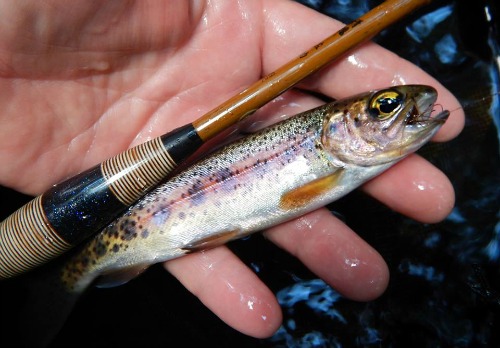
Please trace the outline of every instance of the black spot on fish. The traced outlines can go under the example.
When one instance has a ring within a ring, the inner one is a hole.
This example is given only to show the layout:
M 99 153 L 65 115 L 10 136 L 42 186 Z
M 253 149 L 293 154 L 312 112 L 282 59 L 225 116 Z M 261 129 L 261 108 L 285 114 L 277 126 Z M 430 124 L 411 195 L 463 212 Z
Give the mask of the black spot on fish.
M 88 263 L 89 265 L 89 261 L 90 261 L 88 256 L 86 255 L 81 258 L 81 263 L 83 267 L 87 267 Z
M 170 210 L 168 206 L 164 206 L 166 207 L 163 207 L 157 211 L 154 212 L 152 216 L 153 216 L 153 218 L 157 219 L 161 218 L 165 219 L 169 217 L 170 215 Z
M 137 234 L 135 226 L 135 221 L 131 221 L 127 219 L 126 219 L 121 223 L 120 228 L 122 232 L 121 239 L 129 241 L 137 237 Z
M 105 244 L 101 241 L 97 241 L 95 246 L 94 249 L 95 253 L 97 257 L 101 257 L 105 255 L 107 251 L 107 248 Z
M 232 176 L 233 174 L 229 168 L 223 168 L 215 173 L 214 175 L 216 179 L 216 182 L 220 182 L 224 181 Z
M 116 253 L 117 252 L 120 250 L 120 246 L 118 244 L 114 244 L 111 250 Z
M 188 193 L 190 198 L 194 205 L 198 205 L 204 202 L 205 200 L 205 194 L 203 190 L 204 186 L 204 184 L 200 181 L 202 180 L 198 180 L 188 189 Z

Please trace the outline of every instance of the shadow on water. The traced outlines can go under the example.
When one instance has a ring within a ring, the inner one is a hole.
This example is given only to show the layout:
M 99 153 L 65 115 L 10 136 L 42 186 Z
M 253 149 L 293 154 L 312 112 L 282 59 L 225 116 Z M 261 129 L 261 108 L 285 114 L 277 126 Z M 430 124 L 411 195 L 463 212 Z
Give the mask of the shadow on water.
M 487 347 L 499 346 L 500 310 L 500 167 L 499 140 L 500 129 L 499 82 L 499 10 L 495 0 L 459 1 L 435 1 L 428 7 L 379 35 L 377 42 L 415 63 L 434 76 L 460 99 L 466 113 L 466 127 L 459 137 L 449 143 L 428 145 L 420 153 L 444 171 L 451 180 L 456 191 L 456 207 L 446 220 L 437 224 L 422 224 L 395 213 L 360 192 L 356 192 L 330 206 L 331 210 L 378 250 L 387 261 L 391 270 L 391 280 L 388 290 L 381 298 L 366 304 L 346 300 L 307 270 L 297 260 L 266 241 L 259 235 L 229 245 L 274 290 L 283 308 L 284 322 L 279 331 L 269 340 L 252 339 L 236 332 L 222 323 L 169 275 L 156 265 L 134 282 L 114 289 L 91 289 L 78 305 L 52 346 L 166 346 L 180 338 L 184 343 L 179 346 L 264 347 Z M 346 22 L 358 17 L 380 2 L 363 0 L 302 0 L 306 5 Z M 2 308 L 5 314 L 15 310 L 15 298 L 22 297 L 23 290 L 11 283 L 2 286 Z M 13 199 L 10 209 L 15 209 L 28 199 L 2 188 L 1 196 Z M 18 330 L 22 335 L 22 328 L 11 327 L 6 316 L 2 314 L 2 330 Z M 364 219 L 358 219 L 361 210 Z

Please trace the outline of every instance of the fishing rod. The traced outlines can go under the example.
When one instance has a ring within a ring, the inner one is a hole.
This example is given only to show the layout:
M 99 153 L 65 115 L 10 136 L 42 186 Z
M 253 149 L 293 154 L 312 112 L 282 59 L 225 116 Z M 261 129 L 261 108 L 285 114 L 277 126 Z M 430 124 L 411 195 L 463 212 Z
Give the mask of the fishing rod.
M 43 264 L 64 253 L 85 239 L 97 233 L 133 203 L 145 194 L 210 139 L 249 115 L 311 74 L 317 71 L 352 48 L 370 39 L 381 31 L 421 6 L 430 3 L 432 0 L 388 0 L 381 4 L 292 60 L 193 122 L 128 150 L 56 185 L 17 210 L 0 224 L 0 280 L 13 277 Z

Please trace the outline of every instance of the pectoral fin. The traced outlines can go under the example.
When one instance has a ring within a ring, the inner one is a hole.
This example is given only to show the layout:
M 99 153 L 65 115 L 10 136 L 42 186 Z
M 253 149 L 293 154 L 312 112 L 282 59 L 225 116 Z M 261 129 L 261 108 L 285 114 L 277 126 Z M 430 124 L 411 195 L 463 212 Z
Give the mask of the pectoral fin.
M 286 210 L 292 210 L 308 204 L 324 193 L 330 190 L 337 185 L 343 173 L 343 169 L 339 169 L 331 175 L 319 178 L 307 184 L 286 193 L 281 197 L 280 204 L 280 208 Z
M 182 249 L 191 252 L 195 252 L 210 249 L 224 244 L 238 237 L 243 237 L 242 233 L 238 230 L 233 230 L 231 231 L 227 231 L 223 232 L 200 239 L 192 242 L 183 247 Z

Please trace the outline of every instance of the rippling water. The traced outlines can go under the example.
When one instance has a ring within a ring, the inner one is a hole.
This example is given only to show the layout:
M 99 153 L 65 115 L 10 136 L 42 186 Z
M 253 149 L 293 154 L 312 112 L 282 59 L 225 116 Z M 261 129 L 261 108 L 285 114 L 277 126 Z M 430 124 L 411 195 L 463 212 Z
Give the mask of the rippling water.
M 53 346 L 170 346 L 175 338 L 183 338 L 184 346 L 257 347 L 498 347 L 500 340 L 500 174 L 499 137 L 500 133 L 499 72 L 500 57 L 498 24 L 499 14 L 495 0 L 459 1 L 438 1 L 376 37 L 379 43 L 417 64 L 439 80 L 461 100 L 466 113 L 466 127 L 458 138 L 445 144 L 431 144 L 420 152 L 445 172 L 451 180 L 456 191 L 456 207 L 446 220 L 438 224 L 422 224 L 399 215 L 359 192 L 354 193 L 329 207 L 383 255 L 391 270 L 391 280 L 388 290 L 380 299 L 367 303 L 356 303 L 342 297 L 292 257 L 264 240 L 259 235 L 231 244 L 231 248 L 274 290 L 283 308 L 284 320 L 282 327 L 270 340 L 257 340 L 242 335 L 224 325 L 173 279 L 157 267 L 153 267 L 136 281 L 115 289 L 92 289 L 79 304 Z M 301 0 L 307 5 L 346 22 L 358 17 L 380 2 L 363 0 Z M 8 289 L 10 294 L 23 295 L 17 289 Z M 2 308 L 11 298 L 2 296 Z M 357 218 L 357 211 L 365 212 L 363 219 Z M 105 314 L 112 309 L 112 317 Z

